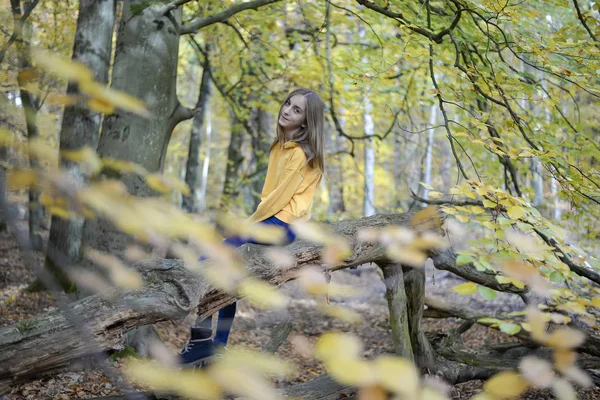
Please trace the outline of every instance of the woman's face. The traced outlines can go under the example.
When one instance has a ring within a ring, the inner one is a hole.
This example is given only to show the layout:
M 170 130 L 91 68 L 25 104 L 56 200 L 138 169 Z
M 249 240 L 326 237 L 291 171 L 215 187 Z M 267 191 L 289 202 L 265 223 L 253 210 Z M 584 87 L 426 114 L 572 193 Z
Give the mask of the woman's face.
M 290 132 L 295 130 L 305 123 L 306 119 L 306 98 L 302 95 L 298 94 L 293 96 L 288 100 L 284 104 L 281 109 L 278 122 L 282 129 L 287 132 Z

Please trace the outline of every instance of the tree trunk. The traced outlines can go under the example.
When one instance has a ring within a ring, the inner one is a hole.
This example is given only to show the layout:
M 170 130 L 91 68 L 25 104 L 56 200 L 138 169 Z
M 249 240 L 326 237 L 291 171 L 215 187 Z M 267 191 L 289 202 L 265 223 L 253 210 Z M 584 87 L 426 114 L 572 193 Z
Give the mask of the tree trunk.
M 210 75 L 208 59 L 204 64 L 203 69 L 199 92 L 199 97 L 197 103 L 197 110 L 193 119 L 189 145 L 188 157 L 186 165 L 185 181 L 190 190 L 190 195 L 183 198 L 183 208 L 188 212 L 192 213 L 198 211 L 198 185 L 199 181 L 198 177 L 200 149 L 202 132 L 202 128 L 204 124 L 205 117 L 209 110 L 208 110 L 210 91 Z
M 227 162 L 224 185 L 220 201 L 221 209 L 227 210 L 232 207 L 232 203 L 239 193 L 241 184 L 239 175 L 240 167 L 244 160 L 244 157 L 242 153 L 243 135 L 243 127 L 233 111 L 230 113 L 231 121 L 231 133 L 227 156 Z
M 425 170 L 424 183 L 427 185 L 431 185 L 432 165 L 432 156 L 433 150 L 435 129 L 433 128 L 437 122 L 437 104 L 433 103 L 430 109 L 430 128 L 428 132 L 428 137 L 426 151 Z M 425 188 L 424 187 L 423 196 L 424 199 L 428 199 L 429 189 Z
M 411 360 L 414 360 L 412 341 L 411 342 L 412 333 L 409 328 L 408 313 L 407 304 L 408 306 L 407 296 L 405 292 L 405 288 L 404 275 L 402 265 L 398 264 L 393 264 L 379 263 L 378 265 L 381 269 L 383 273 L 386 290 L 386 298 L 388 303 L 390 324 L 392 332 L 392 337 L 396 354 L 401 357 Z
M 72 59 L 82 63 L 88 67 L 92 73 L 95 80 L 103 84 L 108 82 L 113 33 L 115 18 L 115 1 L 80 0 L 79 10 Z M 88 146 L 94 150 L 97 146 L 102 118 L 100 114 L 87 108 L 75 105 L 65 106 L 60 135 L 60 150 L 75 150 Z M 84 218 L 76 218 L 66 219 L 53 216 L 48 245 L 48 255 L 46 259 L 46 266 L 57 275 L 64 289 L 70 285 L 53 261 L 52 253 L 56 252 L 67 258 L 70 262 L 77 263 L 80 258 L 80 249 Z M 68 175 L 71 183 L 77 187 L 83 187 L 89 179 L 81 169 L 79 164 L 61 158 L 61 166 Z M 69 83 L 67 90 L 67 94 L 76 94 L 78 91 L 76 83 Z
M 179 103 L 176 94 L 176 78 L 179 42 L 179 32 L 181 25 L 181 8 L 174 9 L 163 15 L 164 11 L 157 5 L 146 6 L 141 12 L 134 9 L 147 4 L 146 0 L 125 0 L 118 32 L 111 87 L 125 92 L 144 101 L 152 117 L 144 118 L 127 112 L 117 111 L 112 115 L 105 118 L 98 146 L 98 155 L 137 163 L 150 172 L 157 172 L 162 170 L 169 139 L 174 128 L 184 117 L 187 112 Z M 131 240 L 105 221 L 88 221 L 84 230 L 84 241 L 115 254 L 121 252 Z M 153 193 L 139 175 L 127 175 L 122 178 L 130 193 L 140 196 L 147 196 Z
M 343 184 L 343 174 L 341 162 L 341 157 L 338 153 L 341 146 L 339 136 L 328 119 L 327 121 L 326 128 L 326 145 L 328 149 L 328 159 L 326 164 L 327 172 L 327 183 L 329 195 L 329 203 L 328 214 L 334 215 L 345 211 Z M 343 117 L 340 116 L 340 123 L 343 128 L 344 121 Z
M 268 165 L 270 146 L 275 136 L 271 133 L 273 128 L 272 117 L 265 109 L 257 109 L 253 119 L 256 127 L 257 136 L 252 138 L 252 145 L 254 152 L 254 161 L 255 169 L 251 186 L 252 190 L 254 203 L 253 207 L 256 209 L 261 200 L 260 196 L 263 187 Z
M 205 211 L 207 208 L 207 196 L 208 174 L 210 163 L 211 150 L 212 128 L 212 116 L 210 108 L 210 102 L 208 98 L 205 105 L 206 110 L 205 149 L 204 157 L 202 165 L 202 169 L 201 184 L 199 192 L 199 198 L 198 207 L 200 211 Z
M 61 310 L 57 310 L 22 321 L 18 324 L 0 328 L 0 394 L 6 391 L 10 385 L 53 373 L 89 354 L 92 348 L 90 344 L 94 339 L 105 348 L 110 348 L 121 342 L 122 335 L 135 327 L 161 321 L 182 319 L 197 308 L 200 317 L 207 317 L 237 298 L 217 290 L 197 275 L 184 267 L 180 260 L 153 260 L 133 265 L 142 273 L 145 285 L 140 291 L 112 291 L 104 296 L 94 295 L 68 304 Z M 363 244 L 358 246 L 356 235 L 358 230 L 368 227 L 379 228 L 391 225 L 409 226 L 412 214 L 375 215 L 361 220 L 348 220 L 331 225 L 335 233 L 345 238 L 354 250 L 347 260 L 334 269 L 341 269 L 361 265 L 368 262 L 386 262 L 385 249 L 377 244 Z M 251 275 L 277 285 L 295 278 L 298 270 L 320 258 L 322 246 L 301 240 L 297 240 L 287 247 L 298 262 L 290 269 L 273 268 L 271 263 L 263 254 L 261 245 L 246 245 L 237 251 L 246 258 L 246 265 Z M 69 319 L 74 313 L 93 336 L 80 337 L 77 330 Z M 40 358 L 40 349 L 44 349 L 44 356 Z M 107 299 L 118 299 L 114 303 Z
M 21 105 L 24 111 L 26 124 L 28 141 L 31 141 L 39 137 L 39 131 L 37 125 L 37 114 L 38 108 L 35 96 L 24 88 L 30 75 L 32 66 L 31 57 L 30 43 L 32 35 L 32 26 L 29 18 L 21 23 L 21 17 L 22 13 L 20 0 L 11 0 L 11 5 L 17 42 L 19 66 L 19 75 L 18 79 L 20 90 Z M 43 211 L 39 203 L 39 193 L 36 188 L 32 187 L 29 190 L 29 201 L 28 205 L 29 217 L 28 221 L 30 241 L 34 249 L 38 250 L 42 249 L 42 239 L 39 231 L 43 216 Z M 38 160 L 30 154 L 30 164 L 33 169 L 39 169 L 40 165 Z M 32 8 L 31 1 L 27 0 L 24 3 L 24 9 Z
M 370 216 L 375 214 L 375 184 L 374 180 L 375 158 L 375 150 L 373 138 L 372 137 L 364 141 L 365 150 L 364 157 L 364 183 L 363 206 L 363 216 Z M 364 132 L 366 136 L 372 136 L 374 133 L 374 124 L 372 114 L 372 104 L 369 97 L 370 85 L 365 85 L 364 102 Z M 360 43 L 366 43 L 364 39 L 366 33 L 363 25 L 361 24 L 358 32 Z M 361 60 L 364 65 L 367 65 L 367 61 L 365 57 Z

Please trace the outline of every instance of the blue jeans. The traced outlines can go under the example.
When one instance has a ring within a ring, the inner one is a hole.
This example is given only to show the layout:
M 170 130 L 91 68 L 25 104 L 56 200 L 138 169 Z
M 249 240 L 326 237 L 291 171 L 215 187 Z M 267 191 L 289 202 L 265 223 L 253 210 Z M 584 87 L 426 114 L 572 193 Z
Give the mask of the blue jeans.
M 235 302 L 221 309 L 218 313 L 217 326 L 214 342 L 216 346 L 226 346 L 236 311 L 236 304 Z M 294 241 L 296 237 L 293 231 L 289 228 L 289 224 L 286 223 L 273 216 L 260 222 L 262 224 L 281 226 L 286 231 L 286 245 Z M 225 238 L 224 243 L 228 244 L 233 247 L 239 247 L 245 244 L 261 244 L 265 245 L 267 243 L 262 243 L 249 239 L 236 236 Z M 212 318 L 209 317 L 200 322 L 201 323 L 196 326 L 204 328 L 212 329 Z M 205 259 L 202 256 L 200 260 Z

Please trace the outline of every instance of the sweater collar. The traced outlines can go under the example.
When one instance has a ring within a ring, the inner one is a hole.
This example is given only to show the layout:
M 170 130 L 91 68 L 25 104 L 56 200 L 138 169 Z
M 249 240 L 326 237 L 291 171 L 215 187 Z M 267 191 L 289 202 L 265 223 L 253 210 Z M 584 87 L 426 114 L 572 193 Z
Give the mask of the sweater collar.
M 283 146 L 284 150 L 285 149 L 293 148 L 298 146 L 298 143 L 293 141 L 287 141 Z

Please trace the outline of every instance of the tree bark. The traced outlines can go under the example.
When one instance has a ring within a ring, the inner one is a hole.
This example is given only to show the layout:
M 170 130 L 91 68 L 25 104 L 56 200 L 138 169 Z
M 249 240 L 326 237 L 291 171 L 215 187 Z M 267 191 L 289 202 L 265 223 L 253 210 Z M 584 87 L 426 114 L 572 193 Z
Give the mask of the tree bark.
M 392 337 L 396 354 L 410 360 L 414 359 L 413 347 L 411 339 L 412 333 L 409 328 L 408 313 L 407 307 L 408 303 L 405 291 L 405 286 L 403 269 L 401 264 L 393 264 L 379 263 L 378 265 L 381 269 L 383 273 L 386 290 L 385 296 L 388 303 L 390 324 L 392 332 Z
M 116 346 L 126 332 L 136 327 L 161 321 L 182 319 L 197 308 L 200 317 L 206 317 L 236 300 L 236 296 L 216 290 L 202 278 L 186 269 L 182 262 L 177 260 L 154 260 L 133 265 L 142 273 L 145 284 L 144 289 L 137 291 L 109 292 L 104 297 L 93 295 L 67 305 L 68 310 L 56 310 L 0 329 L 0 393 L 6 392 L 9 385 L 54 373 L 90 353 L 90 341 L 95 340 L 106 348 Z M 376 244 L 358 243 L 356 236 L 358 229 L 366 227 L 380 228 L 391 225 L 409 225 L 412 214 L 375 215 L 374 217 L 344 221 L 331 225 L 335 233 L 345 238 L 353 251 L 347 260 L 334 268 L 336 270 L 360 265 L 370 262 L 387 262 L 385 249 Z M 288 269 L 274 268 L 262 252 L 260 245 L 247 245 L 237 250 L 246 258 L 246 266 L 251 275 L 276 285 L 292 280 L 300 268 L 319 261 L 323 247 L 301 240 L 297 240 L 287 247 L 296 259 L 296 264 Z M 75 328 L 68 318 L 69 312 L 76 313 L 91 333 L 93 337 L 79 337 Z M 44 349 L 44 354 L 40 357 L 40 349 Z M 108 299 L 117 299 L 114 303 Z
M 208 101 L 210 94 L 210 73 L 208 60 L 204 62 L 199 92 L 199 97 L 197 103 L 197 108 L 196 113 L 193 119 L 189 145 L 188 157 L 186 167 L 185 181 L 190 190 L 190 195 L 183 198 L 183 208 L 188 212 L 192 213 L 198 211 L 198 193 L 197 195 L 199 181 L 198 176 L 199 167 L 200 147 L 202 139 L 202 130 L 207 112 Z
M 26 124 L 28 141 L 31 141 L 39 137 L 39 131 L 37 125 L 37 116 L 38 108 L 37 101 L 34 95 L 25 89 L 25 86 L 32 69 L 30 44 L 32 33 L 32 26 L 29 19 L 21 20 L 22 13 L 20 0 L 11 0 L 11 5 L 16 36 L 18 40 L 17 44 L 19 65 L 19 75 L 18 80 L 20 92 L 21 105 L 24 111 Z M 30 241 L 34 249 L 38 250 L 42 250 L 42 238 L 39 231 L 43 216 L 43 211 L 39 203 L 39 193 L 36 188 L 30 187 L 28 197 L 28 207 L 29 215 L 28 221 Z M 35 169 L 39 169 L 40 165 L 38 160 L 30 153 L 29 158 L 31 168 Z M 30 0 L 26 0 L 24 3 L 24 9 L 32 9 L 33 7 Z
M 80 0 L 72 59 L 82 63 L 88 67 L 96 81 L 103 84 L 107 84 L 110 63 L 115 16 L 115 1 Z M 101 114 L 87 108 L 76 105 L 65 106 L 60 135 L 60 150 L 75 150 L 88 146 L 93 149 L 97 147 L 102 118 Z M 59 279 L 63 288 L 67 289 L 70 284 L 60 269 L 53 261 L 52 253 L 57 252 L 61 254 L 71 262 L 75 263 L 79 261 L 84 219 L 80 218 L 65 219 L 54 216 L 52 218 L 48 247 L 49 255 L 46 259 L 46 265 Z M 68 174 L 70 182 L 76 187 L 82 187 L 87 183 L 88 178 L 78 163 L 68 161 L 61 157 L 60 163 L 63 170 Z M 78 92 L 77 83 L 69 83 L 66 94 L 74 94 Z
M 265 110 L 260 108 L 255 110 L 254 123 L 256 127 L 256 136 L 252 138 L 252 145 L 254 152 L 254 163 L 255 169 L 251 186 L 253 194 L 254 209 L 257 208 L 261 200 L 261 194 L 265 179 L 268 165 L 270 146 L 275 136 L 271 133 L 273 129 L 272 116 Z
M 328 214 L 335 215 L 346 211 L 344 199 L 343 171 L 342 167 L 341 156 L 339 152 L 341 149 L 341 139 L 329 120 L 327 120 L 326 129 L 327 140 L 326 142 L 328 149 L 328 159 L 326 165 L 327 171 L 327 182 L 329 194 L 329 203 Z M 340 116 L 340 123 L 343 127 L 345 123 L 344 118 Z
M 145 102 L 152 117 L 144 118 L 130 113 L 119 111 L 105 118 L 98 146 L 98 154 L 102 157 L 110 157 L 139 164 L 150 172 L 157 172 L 162 170 L 168 143 L 174 127 L 190 113 L 180 105 L 176 95 L 176 78 L 181 20 L 181 7 L 164 13 L 158 5 L 146 6 L 141 12 L 135 8 L 146 4 L 146 0 L 125 0 L 117 37 L 116 51 L 113 69 L 111 88 L 123 91 Z M 115 254 L 120 253 L 131 240 L 105 221 L 88 221 L 84 230 L 84 242 Z M 139 175 L 128 175 L 121 177 L 130 193 L 140 196 L 148 196 L 154 193 Z
M 230 209 L 235 198 L 239 194 L 241 185 L 239 173 L 241 165 L 244 160 L 244 157 L 242 153 L 243 135 L 243 126 L 232 111 L 230 114 L 231 120 L 231 133 L 227 156 L 227 162 L 224 185 L 220 200 L 221 208 L 225 210 Z

